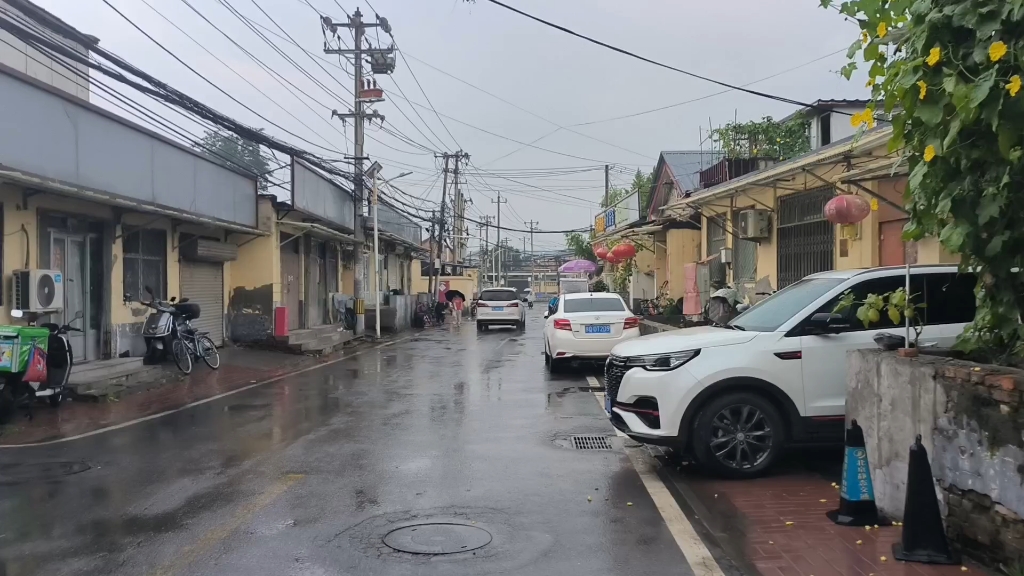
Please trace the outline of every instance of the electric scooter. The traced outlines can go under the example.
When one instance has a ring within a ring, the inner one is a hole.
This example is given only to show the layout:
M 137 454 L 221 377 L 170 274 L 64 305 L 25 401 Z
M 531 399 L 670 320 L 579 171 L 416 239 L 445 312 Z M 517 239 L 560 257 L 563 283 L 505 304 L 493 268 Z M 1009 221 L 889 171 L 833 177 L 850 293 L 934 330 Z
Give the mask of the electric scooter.
M 32 382 L 24 379 L 27 370 L 20 370 L 3 374 L 0 378 L 0 421 L 4 420 L 15 409 L 20 406 L 31 406 L 34 400 L 46 398 L 52 407 L 58 407 L 67 396 L 67 386 L 74 361 L 73 350 L 68 337 L 68 332 L 82 332 L 82 329 L 70 326 L 72 322 L 82 319 L 84 315 L 80 310 L 67 324 L 45 323 L 38 327 L 48 329 L 46 357 L 46 382 Z M 28 318 L 28 325 L 34 327 L 38 314 L 13 309 L 10 313 L 12 318 Z
M 148 365 L 161 363 L 166 357 L 171 348 L 174 337 L 174 317 L 178 313 L 174 305 L 188 302 L 189 298 L 183 298 L 180 302 L 176 302 L 176 298 L 172 296 L 168 302 L 156 299 L 150 287 L 145 285 L 144 289 L 150 297 L 150 302 L 139 302 L 153 310 L 145 321 L 143 329 L 143 337 L 146 344 L 146 351 L 143 362 Z M 128 301 L 131 297 L 126 293 L 125 297 Z

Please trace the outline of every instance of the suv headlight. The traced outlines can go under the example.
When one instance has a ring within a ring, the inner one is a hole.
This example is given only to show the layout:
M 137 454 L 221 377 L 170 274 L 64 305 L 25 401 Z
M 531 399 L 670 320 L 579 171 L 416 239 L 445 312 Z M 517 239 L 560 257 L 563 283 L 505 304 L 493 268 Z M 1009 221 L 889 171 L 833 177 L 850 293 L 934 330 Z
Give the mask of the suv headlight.
M 628 358 L 626 364 L 629 367 L 640 367 L 649 371 L 671 371 L 688 362 L 700 354 L 700 349 L 690 350 L 670 353 L 636 356 Z

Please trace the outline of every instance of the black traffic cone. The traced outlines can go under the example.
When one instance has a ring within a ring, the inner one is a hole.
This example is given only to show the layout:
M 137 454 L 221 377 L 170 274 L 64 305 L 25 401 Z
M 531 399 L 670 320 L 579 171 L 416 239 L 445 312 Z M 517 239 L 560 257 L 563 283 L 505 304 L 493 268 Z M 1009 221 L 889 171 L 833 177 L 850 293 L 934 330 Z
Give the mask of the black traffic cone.
M 848 526 L 856 526 L 877 525 L 881 522 L 875 502 L 863 431 L 855 419 L 846 431 L 844 460 L 842 471 L 842 483 L 840 489 L 840 500 L 838 509 L 827 512 L 826 516 L 836 524 Z
M 959 564 L 960 560 L 958 555 L 950 549 L 944 529 L 927 452 L 921 441 L 921 436 L 917 434 L 915 442 L 910 448 L 904 517 L 901 542 L 893 544 L 893 556 L 901 561 L 937 564 Z

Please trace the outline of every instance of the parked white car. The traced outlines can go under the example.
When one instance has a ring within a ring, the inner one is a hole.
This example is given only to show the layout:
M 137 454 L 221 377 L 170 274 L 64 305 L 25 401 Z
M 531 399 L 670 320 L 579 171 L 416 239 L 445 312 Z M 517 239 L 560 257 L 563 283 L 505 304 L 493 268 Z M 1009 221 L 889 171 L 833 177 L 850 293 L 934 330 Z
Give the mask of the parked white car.
M 491 326 L 514 326 L 521 330 L 525 330 L 526 318 L 526 307 L 521 303 L 516 289 L 509 287 L 497 287 L 483 290 L 477 302 L 477 316 L 476 323 L 478 331 L 488 330 Z
M 563 364 L 573 360 L 605 360 L 615 346 L 623 342 L 640 336 L 639 319 L 632 314 L 618 294 L 601 292 L 588 293 L 561 294 L 553 314 L 546 313 L 544 336 L 545 363 L 553 373 Z
M 869 294 L 882 294 L 905 286 L 905 269 L 892 267 L 861 270 L 833 271 L 811 275 L 783 289 L 730 321 L 725 327 L 695 327 L 646 336 L 617 345 L 605 365 L 606 407 L 614 426 L 639 442 L 681 448 L 712 472 L 733 477 L 753 477 L 771 467 L 787 444 L 842 443 L 845 420 L 847 351 L 877 347 L 872 338 L 882 331 L 904 336 L 904 327 L 893 325 L 886 315 L 866 328 L 855 316 L 857 304 L 839 314 L 832 313 L 840 296 L 850 289 L 859 302 Z M 910 294 L 927 306 L 919 311 L 925 325 L 920 342 L 950 347 L 974 315 L 976 278 L 971 274 L 960 274 L 955 266 L 912 266 Z

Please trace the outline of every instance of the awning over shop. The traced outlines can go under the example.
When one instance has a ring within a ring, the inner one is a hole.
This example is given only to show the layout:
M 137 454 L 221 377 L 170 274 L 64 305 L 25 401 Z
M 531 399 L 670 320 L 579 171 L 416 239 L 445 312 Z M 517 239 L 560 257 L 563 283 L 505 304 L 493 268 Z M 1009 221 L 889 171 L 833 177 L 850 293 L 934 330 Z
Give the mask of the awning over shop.
M 694 192 L 665 206 L 663 210 L 668 214 L 687 215 L 694 211 L 693 205 L 744 194 L 755 189 L 775 186 L 781 189 L 808 188 L 820 187 L 824 183 L 831 182 L 831 176 L 820 176 L 812 170 L 827 165 L 839 166 L 841 171 L 845 173 L 871 166 L 876 166 L 888 161 L 891 168 L 896 158 L 889 156 L 859 156 L 857 152 L 875 149 L 884 144 L 892 137 L 892 126 L 883 126 L 834 143 L 804 155 L 731 180 L 722 184 Z
M 596 238 L 591 241 L 591 245 L 620 239 L 625 239 L 634 237 L 654 234 L 665 229 L 665 224 L 660 225 L 648 225 L 631 228 L 623 228 L 602 236 Z
M 354 236 L 346 234 L 316 223 L 291 221 L 287 220 L 278 220 L 278 224 L 282 227 L 291 227 L 303 230 L 297 237 L 306 233 L 328 239 L 335 240 L 345 243 L 355 244 L 357 242 Z
M 52 180 L 29 174 L 4 166 L 0 165 L 0 181 L 8 181 L 24 187 L 30 191 L 36 190 L 123 208 L 133 212 L 166 216 L 172 219 L 219 228 L 232 232 L 257 236 L 268 236 L 269 232 L 236 223 L 226 222 L 215 218 L 203 216 L 134 199 L 127 198 L 104 191 L 92 189 L 77 185 Z

